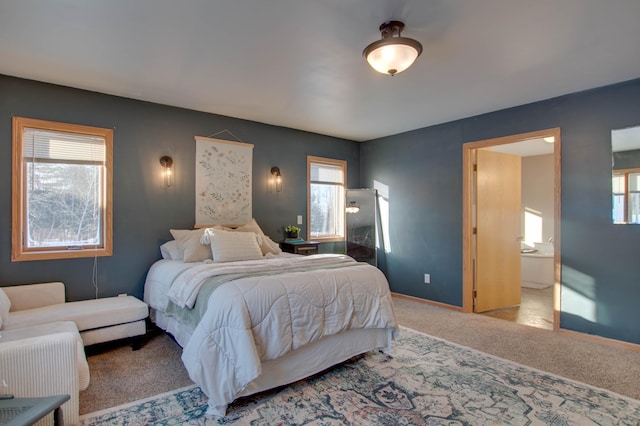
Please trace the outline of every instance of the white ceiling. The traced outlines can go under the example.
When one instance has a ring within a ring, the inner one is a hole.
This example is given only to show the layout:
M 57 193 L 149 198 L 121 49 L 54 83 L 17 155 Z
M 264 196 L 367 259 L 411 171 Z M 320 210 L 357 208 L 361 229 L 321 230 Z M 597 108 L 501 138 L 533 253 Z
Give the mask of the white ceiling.
M 545 155 L 549 155 L 554 153 L 554 147 L 553 143 L 548 143 L 542 138 L 538 138 L 507 144 L 499 145 L 487 148 L 492 151 L 508 154 L 518 155 L 522 157 Z
M 582 90 L 640 77 L 640 0 L 179 0 L 0 0 L 0 73 L 16 76 L 357 140 L 367 140 Z M 380 38 L 379 25 L 386 20 L 402 20 L 407 25 L 402 35 L 422 42 L 423 54 L 410 69 L 393 77 L 375 73 L 361 56 L 365 46 Z

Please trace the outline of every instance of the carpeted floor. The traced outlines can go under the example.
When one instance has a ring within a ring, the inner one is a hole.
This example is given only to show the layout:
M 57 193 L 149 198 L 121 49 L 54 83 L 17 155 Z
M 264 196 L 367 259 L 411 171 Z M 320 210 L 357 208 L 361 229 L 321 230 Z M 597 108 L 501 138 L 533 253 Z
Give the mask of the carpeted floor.
M 148 327 L 149 329 L 141 349 L 134 352 L 128 344 L 106 344 L 91 348 L 88 352 L 88 360 L 90 371 L 90 384 L 87 390 L 80 392 L 80 414 L 94 411 L 155 395 L 194 384 L 189 378 L 180 358 L 182 350 L 178 344 L 168 335 L 155 327 Z
M 635 400 L 524 366 L 412 330 L 403 328 L 390 353 L 371 352 L 313 377 L 282 388 L 239 400 L 230 405 L 225 418 L 206 417 L 207 397 L 195 386 L 151 399 L 93 414 L 82 419 L 82 425 L 177 424 L 271 425 L 276 424 L 412 425 L 425 424 L 499 424 L 522 425 L 528 424 L 581 425 L 635 424 L 640 417 L 640 401 Z
M 579 339 L 551 331 L 475 314 L 466 314 L 394 297 L 395 312 L 398 322 L 404 326 L 503 358 L 598 387 L 604 388 L 640 400 L 640 351 L 633 351 Z
M 394 297 L 394 305 L 397 318 L 401 325 L 469 347 L 545 371 L 619 393 L 640 400 L 640 353 L 579 340 L 548 331 L 483 316 L 456 312 Z M 91 372 L 90 388 L 80 393 L 81 415 L 181 388 L 192 384 L 180 360 L 181 349 L 169 336 L 156 330 L 149 335 L 141 350 L 132 352 L 129 346 L 106 346 L 88 358 Z

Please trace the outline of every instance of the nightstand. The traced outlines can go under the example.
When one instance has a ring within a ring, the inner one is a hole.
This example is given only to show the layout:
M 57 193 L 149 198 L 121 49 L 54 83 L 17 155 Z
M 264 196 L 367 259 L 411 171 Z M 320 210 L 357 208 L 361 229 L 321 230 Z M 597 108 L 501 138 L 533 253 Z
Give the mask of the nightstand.
M 280 242 L 280 248 L 285 252 L 297 254 L 304 255 L 318 254 L 318 247 L 319 243 L 312 241 L 306 241 L 298 243 Z

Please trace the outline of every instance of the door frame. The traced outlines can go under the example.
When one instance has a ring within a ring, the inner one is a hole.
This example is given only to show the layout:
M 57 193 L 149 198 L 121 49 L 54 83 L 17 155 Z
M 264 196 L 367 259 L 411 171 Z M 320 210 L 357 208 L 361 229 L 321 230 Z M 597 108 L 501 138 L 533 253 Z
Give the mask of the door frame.
M 554 332 L 559 330 L 561 287 L 561 129 L 558 127 L 542 130 L 465 143 L 463 145 L 463 266 L 463 312 L 473 313 L 473 288 L 474 268 L 473 219 L 472 215 L 473 193 L 473 153 L 477 149 L 548 137 L 554 137 L 554 266 L 554 279 L 553 304 L 554 308 L 553 325 Z

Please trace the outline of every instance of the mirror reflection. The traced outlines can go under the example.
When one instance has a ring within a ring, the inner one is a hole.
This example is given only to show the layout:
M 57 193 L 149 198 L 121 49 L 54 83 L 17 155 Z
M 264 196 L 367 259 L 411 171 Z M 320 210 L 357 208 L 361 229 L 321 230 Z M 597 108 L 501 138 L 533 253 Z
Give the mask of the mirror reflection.
M 347 189 L 346 196 L 346 254 L 361 262 L 367 262 L 377 267 L 376 239 L 377 193 L 376 189 Z
M 612 159 L 612 219 L 614 224 L 640 224 L 640 126 L 621 129 L 614 129 L 611 133 Z

